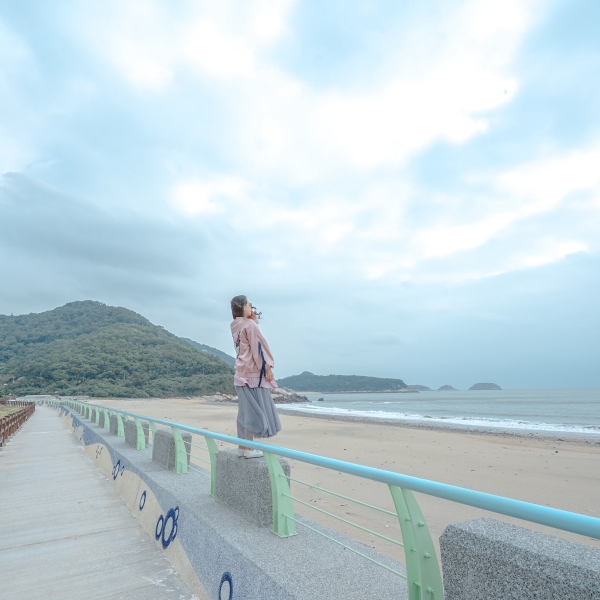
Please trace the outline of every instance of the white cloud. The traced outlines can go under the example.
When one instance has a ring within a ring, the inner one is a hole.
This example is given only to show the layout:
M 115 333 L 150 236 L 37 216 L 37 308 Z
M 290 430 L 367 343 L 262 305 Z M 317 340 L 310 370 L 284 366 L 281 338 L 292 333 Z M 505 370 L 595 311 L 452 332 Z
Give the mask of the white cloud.
M 86 44 L 92 45 L 100 55 L 107 58 L 118 71 L 134 86 L 160 92 L 169 86 L 177 69 L 191 68 L 203 75 L 227 79 L 239 77 L 244 78 L 254 74 L 261 50 L 275 41 L 287 31 L 286 16 L 294 3 L 289 0 L 265 0 L 249 3 L 238 0 L 214 3 L 183 2 L 176 6 L 150 0 L 111 1 L 92 9 L 88 3 L 82 4 L 75 24 L 80 32 L 82 22 L 87 25 L 83 30 Z
M 294 4 L 291 0 L 245 3 L 237 0 L 203 5 L 185 3 L 176 10 L 163 3 L 132 0 L 106 5 L 95 12 L 85 32 L 87 43 L 92 43 L 133 85 L 165 92 L 179 70 L 192 69 L 202 77 L 213 77 L 232 112 L 231 125 L 238 131 L 239 149 L 244 161 L 268 173 L 278 172 L 298 180 L 314 180 L 332 169 L 360 167 L 366 169 L 402 164 L 438 139 L 460 144 L 490 127 L 485 113 L 512 100 L 519 84 L 510 68 L 514 53 L 531 20 L 532 2 L 524 0 L 512 0 L 500 6 L 495 2 L 465 2 L 434 16 L 424 10 L 416 23 L 404 24 L 388 35 L 389 56 L 380 57 L 375 50 L 372 59 L 383 76 L 349 90 L 316 88 L 275 66 L 269 53 L 265 52 L 289 32 L 288 19 Z M 424 38 L 430 46 L 421 52 Z
M 175 206 L 184 213 L 191 215 L 225 212 L 232 202 L 239 208 L 243 198 L 246 185 L 244 181 L 237 177 L 219 177 L 209 180 L 201 180 L 197 179 L 179 184 L 172 190 L 172 200 Z
M 365 170 L 401 165 L 439 139 L 458 144 L 486 131 L 490 125 L 485 113 L 513 100 L 520 84 L 511 70 L 514 54 L 531 20 L 530 3 L 516 1 L 507 4 L 507 11 L 513 18 L 497 18 L 493 3 L 468 3 L 447 14 L 422 22 L 417 35 L 429 39 L 434 50 L 427 49 L 425 58 L 420 57 L 422 39 L 412 41 L 411 32 L 404 29 L 394 32 L 396 39 L 409 38 L 408 42 L 389 43 L 390 52 L 377 67 L 377 71 L 385 74 L 371 81 L 357 82 L 353 89 L 317 89 L 264 63 L 257 65 L 254 79 L 240 90 L 245 102 L 236 105 L 236 126 L 240 127 L 247 152 L 243 158 L 267 172 L 281 172 L 298 181 L 310 181 L 321 178 L 329 171 L 358 167 Z M 373 55 L 374 62 L 381 58 Z
M 588 244 L 578 241 L 559 241 L 547 249 L 545 253 L 527 255 L 517 258 L 512 266 L 518 269 L 536 267 L 553 263 L 564 258 L 569 255 L 581 252 L 588 252 L 590 248 Z

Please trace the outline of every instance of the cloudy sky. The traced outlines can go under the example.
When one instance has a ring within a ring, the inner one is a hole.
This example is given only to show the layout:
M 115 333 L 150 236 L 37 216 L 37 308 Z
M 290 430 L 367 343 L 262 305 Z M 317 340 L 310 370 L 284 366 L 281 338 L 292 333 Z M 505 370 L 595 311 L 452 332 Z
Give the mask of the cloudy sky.
M 599 387 L 600 201 L 600 3 L 576 0 L 435 2 L 181 1 L 34 1 L 0 2 L 0 314 L 44 311 L 74 300 L 93 299 L 133 309 L 173 332 L 231 352 L 228 300 L 245 292 L 264 314 L 262 328 L 275 353 L 277 377 L 302 372 L 387 376 L 436 387 L 448 383 L 463 389 L 479 381 L 493 381 L 507 388 Z

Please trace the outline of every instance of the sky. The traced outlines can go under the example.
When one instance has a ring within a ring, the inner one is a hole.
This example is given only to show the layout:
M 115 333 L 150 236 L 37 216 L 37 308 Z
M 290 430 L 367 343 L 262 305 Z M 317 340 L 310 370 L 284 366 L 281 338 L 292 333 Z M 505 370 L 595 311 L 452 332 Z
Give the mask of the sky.
M 477 382 L 494 382 L 507 389 L 600 388 L 599 349 L 600 237 L 600 3 L 574 0 L 434 1 L 211 1 L 0 1 L 0 314 L 20 314 L 49 310 L 70 301 L 91 299 L 132 309 L 174 333 L 234 353 L 229 330 L 231 296 L 245 293 L 263 314 L 261 328 L 274 352 L 277 378 L 308 371 L 318 374 L 355 374 L 399 378 L 409 383 L 465 389 Z

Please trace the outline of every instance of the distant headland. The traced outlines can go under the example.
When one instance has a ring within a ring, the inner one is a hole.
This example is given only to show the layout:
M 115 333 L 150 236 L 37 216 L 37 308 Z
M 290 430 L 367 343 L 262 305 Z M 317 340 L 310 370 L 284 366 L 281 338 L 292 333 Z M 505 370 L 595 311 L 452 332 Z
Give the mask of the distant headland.
M 305 370 L 302 374 L 287 377 L 277 380 L 278 385 L 291 390 L 305 392 L 334 393 L 369 392 L 415 392 L 419 390 L 409 387 L 402 379 L 382 378 L 351 375 L 316 375 Z
M 502 388 L 498 385 L 494 383 L 477 383 L 468 389 L 471 390 L 501 390 Z

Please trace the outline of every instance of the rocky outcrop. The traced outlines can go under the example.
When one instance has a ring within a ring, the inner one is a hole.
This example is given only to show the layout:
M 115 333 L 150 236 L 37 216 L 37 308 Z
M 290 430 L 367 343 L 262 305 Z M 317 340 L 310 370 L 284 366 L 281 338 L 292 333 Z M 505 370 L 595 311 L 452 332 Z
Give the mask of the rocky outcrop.
M 272 389 L 271 392 L 273 399 L 276 404 L 282 404 L 301 403 L 308 402 L 308 398 L 306 396 L 297 394 L 297 393 L 286 390 L 282 388 L 278 388 L 276 389 Z
M 439 390 L 436 391 L 458 391 L 457 389 L 449 385 L 444 385 L 437 389 Z
M 471 390 L 501 390 L 502 388 L 498 385 L 494 383 L 477 383 L 468 389 Z

